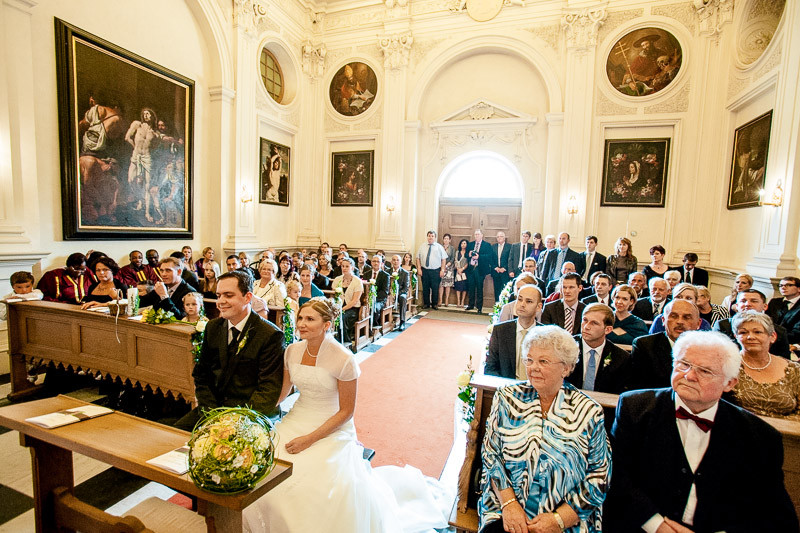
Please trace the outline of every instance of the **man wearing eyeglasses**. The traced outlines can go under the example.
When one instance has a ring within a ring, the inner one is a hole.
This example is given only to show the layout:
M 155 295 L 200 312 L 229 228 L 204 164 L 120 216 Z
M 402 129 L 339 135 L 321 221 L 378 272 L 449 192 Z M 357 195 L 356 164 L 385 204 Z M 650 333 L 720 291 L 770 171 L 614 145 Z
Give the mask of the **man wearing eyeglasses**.
M 800 351 L 800 306 L 798 302 L 800 299 L 800 279 L 793 276 L 786 276 L 781 279 L 779 283 L 779 290 L 782 297 L 770 300 L 767 310 L 767 314 L 772 318 L 774 323 L 782 326 L 787 332 L 792 351 L 796 352 Z
M 671 388 L 627 392 L 620 396 L 611 435 L 614 471 L 604 509 L 604 529 L 616 532 L 679 533 L 712 532 L 799 531 L 798 520 L 783 482 L 783 447 L 780 433 L 758 417 L 721 399 L 722 394 L 736 386 L 741 359 L 738 347 L 722 334 L 715 332 L 691 331 L 684 334 L 674 343 Z

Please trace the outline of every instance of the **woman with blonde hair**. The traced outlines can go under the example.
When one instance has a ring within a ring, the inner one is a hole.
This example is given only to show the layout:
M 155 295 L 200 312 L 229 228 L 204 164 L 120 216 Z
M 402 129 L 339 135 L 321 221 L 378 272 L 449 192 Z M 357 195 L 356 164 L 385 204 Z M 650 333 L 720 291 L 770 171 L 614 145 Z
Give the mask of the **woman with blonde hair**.
M 731 293 L 725 297 L 720 305 L 728 311 L 730 316 L 737 312 L 737 306 L 736 304 L 738 293 L 749 289 L 753 287 L 754 281 L 753 277 L 747 273 L 743 273 L 736 276 L 734 283 L 731 290 Z
M 214 261 L 215 253 L 214 249 L 211 247 L 205 247 L 202 251 L 201 257 L 195 264 L 196 271 L 199 278 L 203 279 L 205 275 L 205 270 L 206 266 L 210 264 Z
M 219 264 L 212 260 L 204 265 L 203 270 L 203 278 L 201 284 L 202 291 L 204 298 L 216 299 L 217 278 L 221 275 Z
M 610 255 L 607 259 L 607 267 L 606 272 L 618 283 L 624 283 L 627 281 L 629 274 L 638 270 L 638 263 L 637 259 L 632 252 L 632 243 L 627 237 L 620 237 L 615 244 L 615 254 Z

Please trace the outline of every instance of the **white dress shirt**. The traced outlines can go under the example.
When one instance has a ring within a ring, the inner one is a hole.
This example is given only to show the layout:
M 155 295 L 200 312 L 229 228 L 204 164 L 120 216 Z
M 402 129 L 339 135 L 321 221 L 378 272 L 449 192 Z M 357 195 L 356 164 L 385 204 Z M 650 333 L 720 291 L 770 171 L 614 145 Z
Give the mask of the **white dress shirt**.
M 596 253 L 597 252 L 586 252 L 585 265 L 585 270 L 583 275 L 583 279 L 588 281 L 588 274 L 591 267 L 592 266 L 593 258 Z

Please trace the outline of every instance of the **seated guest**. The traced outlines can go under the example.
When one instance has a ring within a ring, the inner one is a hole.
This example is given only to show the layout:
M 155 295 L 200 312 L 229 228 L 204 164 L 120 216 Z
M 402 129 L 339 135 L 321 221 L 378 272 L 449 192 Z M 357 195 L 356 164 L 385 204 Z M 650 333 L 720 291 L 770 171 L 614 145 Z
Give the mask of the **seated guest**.
M 592 277 L 592 283 L 594 290 L 593 294 L 585 297 L 581 300 L 584 304 L 588 305 L 592 303 L 601 303 L 608 306 L 612 306 L 612 301 L 610 292 L 614 284 L 613 280 L 608 274 L 602 273 L 595 273 Z
M 786 329 L 789 341 L 793 351 L 797 352 L 800 348 L 800 303 L 800 278 L 792 276 L 784 276 L 779 283 L 779 290 L 783 298 L 773 298 L 770 302 L 773 322 L 780 325 Z
M 322 290 L 326 290 L 330 289 L 332 269 L 330 265 L 330 256 L 326 254 L 321 254 L 318 258 L 319 267 L 313 281 L 318 288 Z
M 237 255 L 231 253 L 226 260 L 226 264 L 227 272 L 231 272 L 235 270 L 240 270 L 242 266 L 240 261 Z
M 208 320 L 205 316 L 204 311 L 204 302 L 202 294 L 195 292 L 190 292 L 185 295 L 183 299 L 185 316 L 180 320 L 183 322 L 195 323 L 202 322 L 208 322 Z
M 538 286 L 535 276 L 529 273 L 524 273 L 515 278 L 513 289 L 513 294 L 509 302 L 502 307 L 499 315 L 498 322 L 504 322 L 514 318 L 514 314 L 515 300 L 517 296 L 519 288 L 525 285 L 533 284 Z
M 372 276 L 372 269 L 369 261 L 367 252 L 363 249 L 359 249 L 356 256 L 356 272 L 362 280 L 366 279 L 370 279 Z
M 401 259 L 399 255 L 393 255 L 391 259 L 391 270 L 389 271 L 390 283 L 393 276 L 397 276 L 397 282 L 395 298 L 395 308 L 399 315 L 399 329 L 402 330 L 405 324 L 408 293 L 410 284 L 410 273 L 401 267 Z
M 281 391 L 284 371 L 283 356 L 283 335 L 279 329 L 253 312 L 250 304 L 252 297 L 252 278 L 238 270 L 220 276 L 217 291 L 218 308 L 221 317 L 211 320 L 207 325 L 197 364 L 193 371 L 197 407 L 177 422 L 177 427 L 191 431 L 201 415 L 201 411 L 221 407 L 232 407 L 247 406 L 266 416 L 274 416 L 278 414 L 277 402 Z
M 746 274 L 740 274 L 736 277 L 730 294 L 725 297 L 720 305 L 729 311 L 729 316 L 733 316 L 738 311 L 736 304 L 737 296 L 739 292 L 752 288 L 754 281 L 751 275 L 744 273 Z
M 185 256 L 182 252 L 175 251 L 169 256 L 180 260 L 183 266 L 182 273 L 182 278 L 193 290 L 198 291 L 200 290 L 200 281 L 197 276 L 193 271 L 191 261 L 186 261 Z
M 543 532 L 578 531 L 591 533 L 601 531 L 601 510 L 611 471 L 611 453 L 605 428 L 602 408 L 593 400 L 564 380 L 573 370 L 578 359 L 578 346 L 567 332 L 552 326 L 533 327 L 526 335 L 522 348 L 523 359 L 528 381 L 499 388 L 495 395 L 486 425 L 486 434 L 482 450 L 483 467 L 481 478 L 482 493 L 478 506 L 481 533 L 490 533 L 539 531 Z
M 285 285 L 274 277 L 278 267 L 273 259 L 262 259 L 260 263 L 260 280 L 255 283 L 253 290 L 254 297 L 261 299 L 266 307 L 283 308 L 284 304 L 284 299 L 287 295 Z M 260 308 L 256 311 L 260 313 L 263 310 Z
M 666 251 L 662 245 L 656 245 L 650 248 L 649 253 L 652 259 L 651 263 L 645 266 L 642 271 L 649 285 L 650 280 L 654 278 L 661 278 L 669 269 L 669 265 L 663 262 Z
M 184 263 L 188 265 L 192 270 L 194 267 L 192 260 L 193 252 L 191 246 L 186 245 L 181 248 L 181 252 L 184 257 Z
M 742 366 L 739 371 L 738 382 L 731 393 L 733 402 L 753 412 L 764 416 L 788 418 L 800 420 L 800 364 L 780 357 L 774 357 L 770 352 L 770 347 L 777 339 L 771 318 L 767 314 L 754 311 L 742 310 L 732 320 L 737 340 L 741 346 Z
M 145 256 L 147 263 L 153 270 L 158 278 L 159 281 L 163 281 L 160 274 L 160 269 L 159 252 L 154 249 L 150 249 L 145 252 Z
M 567 261 L 563 263 L 561 270 L 561 275 L 547 283 L 545 293 L 545 297 L 548 297 L 555 293 L 559 291 L 558 287 L 564 275 L 570 273 L 575 273 L 576 269 L 574 263 Z M 582 287 L 582 284 L 579 286 Z
M 531 257 L 529 257 L 524 260 L 523 265 L 522 272 L 527 272 L 535 275 L 537 265 L 536 260 Z
M 304 264 L 300 269 L 299 273 L 300 277 L 300 282 L 302 286 L 298 302 L 300 306 L 312 298 L 317 297 L 322 297 L 323 293 L 312 281 L 314 274 L 314 267 L 310 264 Z
M 140 307 L 144 307 L 151 306 L 155 309 L 160 309 L 166 312 L 172 312 L 175 317 L 179 319 L 184 316 L 183 303 L 183 296 L 192 290 L 181 278 L 182 262 L 172 257 L 168 257 L 161 260 L 159 264 L 159 271 L 162 281 L 156 283 L 153 290 L 140 298 Z
M 342 264 L 341 266 L 342 274 L 333 280 L 332 287 L 335 290 L 341 289 L 343 293 L 342 312 L 342 317 L 344 329 L 344 343 L 352 342 L 353 338 L 355 324 L 358 320 L 358 316 L 361 305 L 361 297 L 364 291 L 364 287 L 362 282 L 358 277 L 354 275 L 355 263 L 351 258 L 347 257 L 342 259 Z
M 291 254 L 292 262 L 294 268 L 294 272 L 299 273 L 299 268 L 304 264 L 304 260 L 305 254 L 301 251 L 296 251 Z
M 614 326 L 612 332 L 608 335 L 608 339 L 612 342 L 616 344 L 629 346 L 633 344 L 634 339 L 648 334 L 648 329 L 644 321 L 630 312 L 633 308 L 636 302 L 636 291 L 628 285 L 619 285 L 614 290 L 613 295 L 615 314 Z
M 604 530 L 615 532 L 653 531 L 664 532 L 798 532 L 798 522 L 793 505 L 784 487 L 782 466 L 784 450 L 780 433 L 765 421 L 719 398 L 736 385 L 741 358 L 735 346 L 725 336 L 711 332 L 688 332 L 676 342 L 672 351 L 674 359 L 670 388 L 627 392 L 620 396 L 612 431 L 613 475 L 604 511 Z
M 637 299 L 649 296 L 649 292 L 647 286 L 647 281 L 644 275 L 640 272 L 633 272 L 629 274 L 629 275 L 627 284 L 635 290 L 637 295 Z
M 149 283 L 153 284 L 159 281 L 159 277 L 153 268 L 148 264 L 144 264 L 144 256 L 139 250 L 130 251 L 129 257 L 130 263 L 119 269 L 117 273 L 117 278 L 127 287 L 135 287 L 142 283 Z
M 580 289 L 580 276 L 576 273 L 570 273 L 564 275 L 561 280 L 561 300 L 550 302 L 543 308 L 541 319 L 542 323 L 556 325 L 563 328 L 572 335 L 580 333 L 581 317 L 585 304 L 577 300 Z
M 207 265 L 214 261 L 215 253 L 214 249 L 210 247 L 205 247 L 202 251 L 202 256 L 195 264 L 195 268 L 198 278 L 204 276 L 206 264 Z
M 12 288 L 12 292 L 4 296 L 2 300 L 7 300 L 12 299 L 29 301 L 42 300 L 44 295 L 40 289 L 34 289 L 34 277 L 30 272 L 20 271 L 12 274 L 10 278 L 10 283 Z M 7 307 L 5 303 L 0 303 L 0 320 L 6 320 L 7 314 Z
M 697 288 L 693 285 L 688 283 L 680 283 L 672 290 L 672 300 L 677 299 L 681 299 L 689 301 L 697 306 L 698 294 Z M 664 323 L 661 316 L 656 316 L 649 330 L 650 334 L 662 332 L 664 331 Z M 709 322 L 701 318 L 701 324 L 699 329 L 705 331 L 711 331 L 711 326 Z
M 42 291 L 44 300 L 76 304 L 80 304 L 93 281 L 86 271 L 86 263 L 85 256 L 81 253 L 73 253 L 67 258 L 65 267 L 59 268 L 46 272 L 39 281 L 37 288 Z
M 767 309 L 766 296 L 761 292 L 755 289 L 747 289 L 738 293 L 736 304 L 740 312 L 745 311 L 752 311 L 761 313 L 765 313 Z M 786 331 L 782 326 L 775 325 L 773 321 L 773 328 L 776 334 L 776 340 L 771 344 L 770 352 L 775 355 L 788 359 L 791 357 L 791 352 Z M 736 340 L 736 335 L 732 325 L 732 319 L 727 318 L 718 321 L 713 325 L 713 330 L 721 332 L 725 334 L 733 340 Z
M 608 340 L 607 336 L 613 330 L 614 314 L 611 308 L 603 304 L 595 303 L 587 306 L 583 313 L 581 327 L 581 334 L 574 336 L 579 346 L 579 361 L 567 380 L 577 388 L 616 394 L 620 394 L 630 386 L 630 356 L 627 352 Z
M 709 290 L 704 286 L 696 286 L 698 295 L 697 304 L 701 318 L 705 320 L 713 326 L 717 321 L 730 317 L 727 309 L 719 305 L 711 303 L 711 295 Z
M 647 324 L 652 324 L 654 317 L 661 314 L 663 307 L 666 303 L 669 292 L 669 286 L 666 280 L 658 277 L 654 277 L 649 280 L 649 290 L 650 296 L 636 300 L 632 313 L 641 319 Z
M 698 330 L 700 325 L 699 311 L 691 301 L 676 299 L 666 304 L 661 320 L 666 323 L 664 332 L 647 335 L 636 338 L 633 342 L 631 355 L 632 363 L 632 389 L 667 387 L 670 381 L 672 360 L 671 356 L 673 344 L 683 332 Z
M 350 259 L 349 253 L 345 252 L 339 252 L 336 257 L 336 264 L 333 269 L 330 275 L 331 279 L 333 279 L 342 275 L 341 266 L 342 262 L 346 259 Z
M 216 299 L 216 294 L 217 280 L 221 274 L 219 266 L 215 261 L 211 261 L 204 266 L 204 278 L 201 284 L 201 287 L 204 297 L 208 299 Z
M 286 290 L 287 296 L 285 301 L 289 306 L 293 314 L 295 319 L 299 310 L 299 300 L 302 287 L 301 282 L 293 279 L 286 284 Z
M 365 281 L 374 280 L 376 287 L 376 296 L 373 311 L 373 325 L 379 324 L 381 311 L 386 307 L 390 289 L 390 277 L 384 269 L 383 261 L 383 257 L 376 254 L 371 258 L 371 267 L 369 270 L 369 277 Z
M 628 279 L 629 274 L 638 270 L 638 263 L 637 259 L 632 252 L 632 243 L 627 237 L 619 237 L 614 246 L 615 254 L 608 255 L 606 273 L 609 274 L 616 283 L 625 283 Z
M 101 306 L 111 301 L 126 298 L 127 287 L 115 277 L 119 270 L 118 264 L 112 259 L 108 257 L 101 257 L 95 260 L 95 273 L 97 280 L 89 288 L 82 301 L 81 309 L 87 309 L 98 306 Z
M 680 273 L 673 270 L 670 270 L 665 273 L 663 277 L 669 284 L 669 293 L 668 300 L 672 298 L 672 292 L 677 285 L 681 282 L 681 277 Z
M 513 379 L 525 379 L 526 377 L 521 348 L 522 342 L 530 328 L 536 324 L 536 316 L 541 309 L 542 301 L 541 292 L 535 285 L 529 284 L 519 288 L 517 299 L 513 302 L 517 318 L 495 324 L 492 329 L 484 372 L 486 374 L 500 376 Z
M 415 268 L 413 258 L 413 256 L 410 252 L 406 252 L 403 256 L 401 265 L 403 269 L 404 269 L 410 273 L 412 268 Z
M 86 253 L 87 274 L 89 274 L 93 277 L 92 282 L 96 281 L 96 278 L 94 276 L 94 267 L 96 260 L 102 257 L 107 257 L 108 255 L 101 251 L 95 250 L 91 250 Z
M 683 256 L 683 265 L 674 269 L 679 273 L 683 282 L 697 285 L 708 286 L 709 280 L 709 276 L 707 271 L 696 266 L 698 259 L 697 253 L 689 252 Z

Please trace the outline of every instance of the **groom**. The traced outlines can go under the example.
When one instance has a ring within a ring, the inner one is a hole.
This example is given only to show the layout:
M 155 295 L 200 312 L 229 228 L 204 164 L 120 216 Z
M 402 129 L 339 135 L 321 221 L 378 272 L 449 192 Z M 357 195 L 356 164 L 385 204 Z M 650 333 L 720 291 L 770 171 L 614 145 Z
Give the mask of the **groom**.
M 179 428 L 191 431 L 202 415 L 201 411 L 218 407 L 247 406 L 267 416 L 276 416 L 278 412 L 277 402 L 281 390 L 283 377 L 283 335 L 277 327 L 251 310 L 253 280 L 246 272 L 232 271 L 219 276 L 216 293 L 220 318 L 211 320 L 207 325 L 198 361 L 194 368 L 195 394 L 198 406 L 176 423 Z

